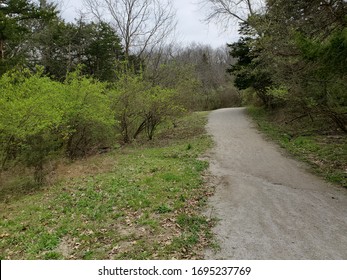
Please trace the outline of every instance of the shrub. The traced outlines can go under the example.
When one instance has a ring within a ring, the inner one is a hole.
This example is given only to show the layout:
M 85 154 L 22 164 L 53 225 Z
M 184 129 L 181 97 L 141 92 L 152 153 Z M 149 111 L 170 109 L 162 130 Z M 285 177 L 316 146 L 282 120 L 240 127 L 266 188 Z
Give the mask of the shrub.
M 42 77 L 42 69 L 39 69 L 38 73 L 32 74 L 27 70 L 17 71 L 13 71 L 4 75 L 0 79 L 0 86 L 2 89 L 0 95 L 0 149 L 1 169 L 7 168 L 9 163 L 18 160 L 35 169 L 35 180 L 41 184 L 43 177 L 42 171 L 44 163 L 48 156 L 57 151 L 61 145 L 57 128 L 62 124 L 63 116 L 64 99 L 62 95 L 63 89 L 60 83 L 52 82 L 48 77 Z
M 115 139 L 114 126 L 114 120 L 112 112 L 110 108 L 110 103 L 105 92 L 106 85 L 90 78 L 82 77 L 78 71 L 68 75 L 64 85 L 64 93 L 67 106 L 65 110 L 64 115 L 65 146 L 67 155 L 71 158 L 81 157 L 92 153 L 99 148 L 108 147 L 112 144 Z
M 146 132 L 148 139 L 152 139 L 155 131 L 158 125 L 169 118 L 173 118 L 179 115 L 183 110 L 174 100 L 175 95 L 174 91 L 157 86 L 153 87 L 150 83 L 144 81 L 140 75 L 135 75 L 127 73 L 121 77 L 109 94 L 116 123 L 116 129 L 121 134 L 123 142 L 128 143 L 133 139 L 137 138 L 141 133 Z
M 97 147 L 107 145 L 114 140 L 114 121 L 110 107 L 109 100 L 104 93 L 104 84 L 80 76 L 78 71 L 68 75 L 65 85 L 54 81 L 42 75 L 44 69 L 38 68 L 38 72 L 34 74 L 27 70 L 13 71 L 3 75 L 0 79 L 1 90 L 0 95 L 0 151 L 1 169 L 6 169 L 12 164 L 21 163 L 34 169 L 34 176 L 36 183 L 42 184 L 44 176 L 44 164 L 50 157 L 58 154 L 65 153 L 72 157 L 82 156 L 93 151 Z

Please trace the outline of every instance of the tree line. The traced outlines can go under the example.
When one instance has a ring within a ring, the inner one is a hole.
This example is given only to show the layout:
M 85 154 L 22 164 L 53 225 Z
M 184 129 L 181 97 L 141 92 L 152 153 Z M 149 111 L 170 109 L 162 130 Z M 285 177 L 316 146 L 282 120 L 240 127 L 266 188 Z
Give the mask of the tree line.
M 314 0 L 310 1 L 298 0 L 287 1 L 281 0 L 268 0 L 264 1 L 248 0 L 237 1 L 231 0 L 221 0 L 213 1 L 208 0 L 203 1 L 208 7 L 207 21 L 215 20 L 230 24 L 230 21 L 237 21 L 240 26 L 239 32 L 241 36 L 239 41 L 229 45 L 230 53 L 236 60 L 227 70 L 235 77 L 235 84 L 238 89 L 244 90 L 244 97 L 247 102 L 260 102 L 268 111 L 283 110 L 287 113 L 287 121 L 301 120 L 308 123 L 314 121 L 320 123 L 321 128 L 327 125 L 347 134 L 347 2 L 343 0 Z
M 74 159 L 87 156 L 121 144 L 129 143 L 140 137 L 150 140 L 154 137 L 157 127 L 164 122 L 169 124 L 183 114 L 196 110 L 206 110 L 240 103 L 239 93 L 233 86 L 231 77 L 224 72 L 230 61 L 227 48 L 213 49 L 208 46 L 194 44 L 182 48 L 168 41 L 175 24 L 173 11 L 169 9 L 171 2 L 140 0 L 112 1 L 85 1 L 93 12 L 89 18 L 83 15 L 73 22 L 67 22 L 62 19 L 56 6 L 45 1 L 11 0 L 1 0 L 0 6 L 0 172 L 16 166 L 25 166 L 31 169 L 36 182 L 42 185 L 48 162 L 63 157 Z M 101 18 L 107 11 L 98 12 L 100 7 L 111 13 L 111 19 Z M 123 13 L 112 12 L 117 7 Z

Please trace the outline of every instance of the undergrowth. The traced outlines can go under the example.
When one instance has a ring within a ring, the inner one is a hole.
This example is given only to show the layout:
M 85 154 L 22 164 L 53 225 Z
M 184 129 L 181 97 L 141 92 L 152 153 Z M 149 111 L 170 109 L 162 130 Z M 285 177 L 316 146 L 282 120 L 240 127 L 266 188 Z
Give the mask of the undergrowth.
M 347 135 L 333 131 L 322 130 L 322 125 L 303 119 L 298 120 L 299 123 L 295 125 L 291 123 L 277 120 L 276 115 L 267 113 L 262 108 L 249 107 L 248 111 L 252 118 L 255 120 L 259 127 L 265 134 L 278 143 L 291 154 L 297 158 L 304 161 L 310 165 L 313 171 L 331 182 L 347 188 Z M 316 129 L 317 125 L 321 127 L 320 131 Z M 306 129 L 301 129 L 302 126 Z
M 7 189 L 6 196 L 2 196 L 0 231 L 0 259 L 194 259 L 202 257 L 203 248 L 211 243 L 212 238 L 211 231 L 212 222 L 201 214 L 201 209 L 212 190 L 202 182 L 202 174 L 209 164 L 197 158 L 211 145 L 211 140 L 205 133 L 206 113 L 196 113 L 180 119 L 175 125 L 167 124 L 161 128 L 157 139 L 152 142 L 138 143 L 116 149 L 107 154 L 99 155 L 79 161 L 64 163 L 63 167 L 57 168 L 54 181 L 42 188 L 31 187 L 29 191 L 16 196 L 16 188 L 22 189 L 25 178 L 15 174 L 18 178 L 0 187 Z

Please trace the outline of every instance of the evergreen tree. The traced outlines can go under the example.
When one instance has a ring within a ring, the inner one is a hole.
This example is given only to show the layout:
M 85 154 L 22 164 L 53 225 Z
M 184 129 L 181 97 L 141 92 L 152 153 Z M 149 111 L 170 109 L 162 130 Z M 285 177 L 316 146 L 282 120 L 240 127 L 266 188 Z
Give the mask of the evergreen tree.
M 31 21 L 34 19 L 38 19 L 43 20 L 48 19 L 55 14 L 54 7 L 49 5 L 41 8 L 41 7 L 27 0 L 1 0 L 0 3 L 0 75 L 7 71 L 9 69 L 18 64 L 24 64 L 28 55 L 28 48 L 24 47 L 27 44 L 26 39 L 30 37 L 34 30 L 31 27 Z

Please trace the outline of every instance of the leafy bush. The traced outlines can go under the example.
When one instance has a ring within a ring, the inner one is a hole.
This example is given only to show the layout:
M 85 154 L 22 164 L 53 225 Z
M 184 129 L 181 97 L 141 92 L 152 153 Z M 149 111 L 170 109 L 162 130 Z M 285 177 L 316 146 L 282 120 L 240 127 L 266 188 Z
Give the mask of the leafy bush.
M 140 97 L 141 107 L 140 114 L 142 122 L 137 132 L 143 128 L 146 132 L 148 139 L 151 140 L 158 125 L 165 121 L 165 120 L 175 118 L 183 112 L 183 108 L 175 104 L 175 99 L 174 101 L 175 94 L 174 90 L 164 89 L 158 86 L 157 86 L 151 88 L 143 93 Z
M 114 127 L 114 120 L 109 100 L 105 92 L 105 84 L 98 82 L 95 80 L 81 76 L 78 71 L 68 75 L 64 85 L 64 93 L 67 106 L 64 113 L 65 137 L 66 153 L 71 158 L 81 157 L 89 154 L 101 147 L 109 147 L 115 139 Z
M 108 144 L 113 139 L 112 128 L 114 122 L 107 97 L 103 93 L 104 85 L 89 79 L 80 76 L 78 72 L 70 74 L 64 84 L 52 81 L 47 77 L 42 76 L 43 69 L 39 68 L 35 75 L 28 70 L 13 71 L 3 75 L 0 79 L 1 92 L 0 97 L 0 151 L 1 169 L 5 169 L 14 164 L 20 162 L 34 169 L 34 176 L 37 183 L 42 183 L 44 175 L 44 164 L 49 157 L 64 152 L 71 157 L 82 156 L 99 146 Z
M 42 175 L 43 165 L 48 156 L 58 150 L 61 145 L 58 129 L 63 120 L 64 99 L 62 97 L 63 88 L 61 84 L 52 81 L 48 78 L 42 76 L 42 69 L 36 74 L 31 74 L 28 70 L 16 71 L 11 72 L 2 76 L 0 80 L 0 86 L 2 89 L 0 95 L 0 150 L 1 168 L 7 168 L 10 161 L 18 160 L 35 169 L 35 178 L 38 182 L 42 182 Z
M 159 86 L 153 86 L 138 75 L 126 73 L 115 83 L 111 85 L 81 75 L 79 70 L 68 74 L 64 83 L 56 82 L 43 75 L 43 68 L 38 68 L 37 73 L 32 73 L 28 70 L 12 71 L 0 77 L 0 85 L 2 89 L 0 96 L 0 169 L 6 169 L 17 163 L 24 164 L 34 170 L 35 182 L 43 184 L 45 163 L 52 157 L 65 155 L 72 159 L 89 155 L 103 148 L 113 146 L 117 138 L 117 132 L 121 135 L 124 142 L 128 142 L 142 134 L 146 133 L 148 139 L 152 139 L 158 125 L 168 119 L 174 118 L 182 113 L 183 109 L 175 103 L 176 92 Z
M 136 138 L 143 132 L 146 131 L 148 139 L 152 139 L 157 126 L 168 118 L 173 118 L 179 115 L 183 110 L 183 108 L 176 104 L 174 99 L 175 95 L 174 91 L 158 86 L 154 87 L 149 83 L 143 80 L 141 75 L 135 75 L 127 73 L 120 78 L 118 82 L 114 84 L 114 88 L 109 93 L 109 97 L 111 101 L 113 111 L 116 122 L 116 129 L 121 134 L 123 142 L 127 143 Z

